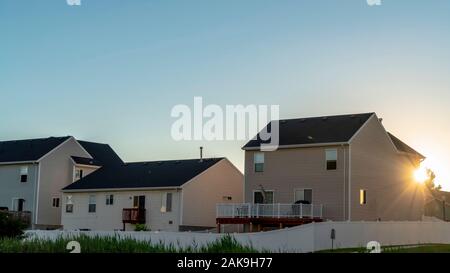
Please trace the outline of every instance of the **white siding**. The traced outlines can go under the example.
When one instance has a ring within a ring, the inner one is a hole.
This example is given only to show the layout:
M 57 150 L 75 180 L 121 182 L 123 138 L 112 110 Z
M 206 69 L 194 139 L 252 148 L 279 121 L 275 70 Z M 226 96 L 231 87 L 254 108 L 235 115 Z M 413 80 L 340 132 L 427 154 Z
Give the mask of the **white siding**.
M 180 192 L 175 190 L 155 190 L 153 191 L 147 190 L 145 191 L 120 191 L 81 193 L 65 193 L 62 201 L 63 205 L 62 216 L 62 225 L 65 230 L 83 229 L 100 230 L 108 231 L 109 230 L 118 230 L 123 228 L 122 219 L 122 212 L 123 208 L 133 208 L 133 196 L 145 195 L 146 199 L 146 225 L 153 231 L 161 230 L 170 231 L 177 231 L 179 226 L 180 212 Z M 167 192 L 173 192 L 172 203 L 172 212 L 161 212 L 163 194 Z M 96 213 L 88 213 L 89 196 L 94 194 L 96 197 Z M 73 209 L 73 213 L 65 213 L 66 195 L 72 195 Z M 106 205 L 106 195 L 114 194 L 114 205 Z M 125 230 L 134 230 L 133 225 L 127 224 Z M 168 223 L 172 220 L 172 224 Z

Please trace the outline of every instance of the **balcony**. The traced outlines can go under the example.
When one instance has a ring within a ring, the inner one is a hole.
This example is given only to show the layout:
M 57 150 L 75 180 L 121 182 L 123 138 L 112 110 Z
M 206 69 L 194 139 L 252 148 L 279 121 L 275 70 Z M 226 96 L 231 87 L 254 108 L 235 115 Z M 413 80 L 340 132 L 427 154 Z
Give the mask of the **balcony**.
M 146 211 L 145 209 L 137 208 L 124 208 L 122 212 L 122 221 L 125 225 L 125 223 L 136 224 L 142 224 L 146 222 Z
M 282 227 L 299 225 L 314 222 L 318 222 L 322 221 L 322 217 L 323 205 L 313 204 L 283 204 L 279 203 L 269 204 L 262 204 L 241 203 L 237 204 L 218 204 L 216 208 L 216 222 L 219 230 L 221 224 L 244 224 L 257 225 L 259 231 L 262 226 L 277 226 Z

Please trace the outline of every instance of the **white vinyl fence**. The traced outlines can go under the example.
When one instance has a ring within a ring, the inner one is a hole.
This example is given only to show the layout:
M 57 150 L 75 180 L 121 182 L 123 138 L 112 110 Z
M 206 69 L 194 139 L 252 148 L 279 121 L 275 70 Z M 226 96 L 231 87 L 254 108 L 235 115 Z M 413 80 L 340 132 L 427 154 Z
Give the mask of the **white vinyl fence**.
M 286 229 L 255 233 L 236 233 L 232 234 L 238 242 L 244 245 L 250 245 L 259 250 L 265 250 L 273 252 L 309 252 L 330 249 L 332 244 L 330 237 L 331 229 L 335 229 L 335 237 L 334 244 L 335 248 L 364 247 L 370 241 L 378 241 L 382 246 L 430 243 L 450 243 L 450 223 L 444 222 L 324 222 L 309 224 Z M 185 232 L 129 232 L 73 231 L 49 231 L 33 230 L 25 233 L 31 238 L 37 238 L 53 240 L 61 236 L 67 238 L 82 234 L 89 236 L 116 236 L 120 238 L 131 238 L 141 241 L 149 241 L 153 243 L 161 243 L 177 247 L 200 246 L 213 242 L 226 234 Z

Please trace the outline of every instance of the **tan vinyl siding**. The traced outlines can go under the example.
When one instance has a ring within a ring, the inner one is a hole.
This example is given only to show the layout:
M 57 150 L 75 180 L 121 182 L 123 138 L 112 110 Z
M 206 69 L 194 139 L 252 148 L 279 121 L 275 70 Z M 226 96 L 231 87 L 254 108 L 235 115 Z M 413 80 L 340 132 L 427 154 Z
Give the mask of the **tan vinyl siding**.
M 351 212 L 351 220 L 355 221 L 360 220 L 421 220 L 423 204 L 423 188 L 414 181 L 413 174 L 415 167 L 418 163 L 418 158 L 413 158 L 397 152 L 386 132 L 376 116 L 370 119 L 366 125 L 354 139 L 351 145 L 351 171 L 352 175 L 351 180 L 351 186 L 352 190 L 351 197 L 352 201 Z M 361 188 L 367 190 L 367 204 L 363 205 L 359 204 L 359 194 Z
M 243 175 L 234 165 L 225 158 L 189 182 L 183 185 L 182 194 L 182 221 L 181 225 L 186 226 L 215 227 L 216 223 L 216 203 L 241 203 L 243 200 Z M 231 196 L 233 200 L 223 200 L 223 196 Z
M 70 138 L 70 139 L 46 156 L 40 163 L 39 194 L 38 214 L 37 225 L 44 226 L 57 226 L 61 225 L 61 206 L 57 208 L 52 207 L 52 198 L 56 197 L 60 197 L 60 205 L 62 198 L 61 189 L 73 182 L 73 163 L 69 156 L 90 157 L 79 145 L 74 138 Z
M 245 202 L 253 202 L 253 191 L 261 189 L 259 185 L 263 186 L 265 190 L 274 190 L 274 203 L 285 203 L 289 204 L 294 202 L 294 189 L 309 188 L 313 190 L 313 204 L 323 204 L 324 208 L 323 213 L 325 218 L 335 220 L 344 220 L 344 189 L 346 178 L 348 174 L 345 170 L 348 164 L 348 147 L 344 146 L 329 146 L 325 147 L 317 147 L 301 148 L 281 149 L 271 152 L 265 152 L 264 172 L 254 172 L 253 160 L 255 151 L 245 151 Z M 325 150 L 334 148 L 337 149 L 337 170 L 326 170 L 326 159 Z

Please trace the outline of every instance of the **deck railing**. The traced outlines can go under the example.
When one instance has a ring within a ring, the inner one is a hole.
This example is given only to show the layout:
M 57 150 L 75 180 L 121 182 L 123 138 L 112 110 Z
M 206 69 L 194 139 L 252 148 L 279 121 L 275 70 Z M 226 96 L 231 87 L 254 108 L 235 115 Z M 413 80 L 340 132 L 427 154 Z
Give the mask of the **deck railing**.
M 124 208 L 122 212 L 122 222 L 124 223 L 141 224 L 146 222 L 146 211 L 145 209 L 135 208 Z
M 279 203 L 269 204 L 262 204 L 240 203 L 234 204 L 229 203 L 225 204 L 217 204 L 216 211 L 216 218 L 258 218 L 262 217 L 279 218 L 322 218 L 323 205 L 311 204 L 283 204 Z

